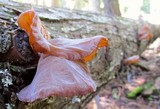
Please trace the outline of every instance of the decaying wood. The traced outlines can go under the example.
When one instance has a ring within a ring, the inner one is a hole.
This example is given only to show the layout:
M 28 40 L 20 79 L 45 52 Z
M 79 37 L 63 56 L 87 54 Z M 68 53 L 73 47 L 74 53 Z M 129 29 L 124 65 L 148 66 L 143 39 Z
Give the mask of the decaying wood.
M 47 108 L 56 109 L 76 109 L 83 108 L 92 98 L 96 96 L 101 89 L 105 86 L 107 86 L 107 83 L 115 77 L 115 74 L 119 73 L 124 66 L 122 62 L 124 58 L 134 55 L 139 55 L 147 46 L 154 39 L 159 36 L 160 32 L 160 27 L 153 25 L 149 24 L 151 27 L 151 31 L 154 36 L 152 40 L 148 40 L 140 41 L 137 40 L 137 34 L 139 29 L 145 22 L 135 21 L 131 20 L 122 18 L 110 18 L 95 14 L 91 13 L 57 8 L 43 8 L 36 5 L 34 8 L 40 17 L 46 27 L 49 31 L 52 38 L 57 37 L 80 38 L 87 37 L 91 37 L 95 35 L 103 35 L 109 38 L 109 47 L 100 50 L 96 56 L 93 61 L 88 64 L 91 70 L 91 74 L 97 85 L 97 91 L 82 97 L 67 98 L 55 97 L 50 97 L 44 100 L 37 101 L 32 103 L 23 103 L 19 101 L 16 96 L 16 93 L 31 82 L 36 71 L 36 61 L 29 61 L 22 63 L 18 64 L 17 60 L 16 64 L 12 63 L 13 57 L 10 52 L 10 51 L 13 46 L 13 37 L 18 34 L 17 31 L 20 31 L 23 37 L 25 34 L 23 31 L 19 30 L 16 24 L 16 19 L 19 14 L 24 11 L 31 8 L 31 5 L 22 4 L 11 2 L 5 3 L 0 1 L 0 22 L 1 26 L 0 35 L 0 76 L 1 80 L 0 91 L 0 108 L 2 109 L 7 106 L 10 106 L 14 108 L 25 109 L 23 108 L 32 109 L 36 109 L 40 108 L 43 109 Z M 26 53 L 26 49 L 21 50 Z M 31 51 L 33 55 L 35 54 Z M 22 61 L 26 61 L 25 59 Z

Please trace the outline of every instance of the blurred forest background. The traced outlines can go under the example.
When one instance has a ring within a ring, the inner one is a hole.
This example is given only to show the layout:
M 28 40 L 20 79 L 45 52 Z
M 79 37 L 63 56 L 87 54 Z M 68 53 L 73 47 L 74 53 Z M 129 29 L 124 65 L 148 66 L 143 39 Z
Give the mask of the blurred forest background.
M 91 12 L 98 13 L 109 16 L 114 16 L 114 14 L 119 15 L 120 15 L 123 17 L 134 19 L 142 19 L 150 22 L 151 23 L 155 24 L 159 23 L 160 15 L 160 5 L 159 7 L 160 1 L 156 0 L 12 0 L 14 1 L 31 4 L 36 5 L 40 5 L 46 7 L 54 7 L 67 8 L 72 10 L 73 9 L 87 11 Z

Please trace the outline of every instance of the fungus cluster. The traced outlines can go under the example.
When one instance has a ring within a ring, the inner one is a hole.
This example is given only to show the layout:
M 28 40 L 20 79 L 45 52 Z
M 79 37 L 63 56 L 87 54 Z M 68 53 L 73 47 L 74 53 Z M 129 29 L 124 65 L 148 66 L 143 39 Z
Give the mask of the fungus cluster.
M 94 56 L 99 48 L 101 47 L 108 46 L 108 40 L 106 37 L 102 36 L 97 36 L 90 38 L 79 39 L 75 39 L 59 38 L 51 39 L 47 31 L 41 22 L 35 11 L 32 9 L 25 12 L 24 12 L 19 16 L 17 20 L 19 27 L 25 31 L 28 34 L 29 38 L 29 42 L 34 52 L 38 53 L 40 57 L 38 64 L 37 70 L 33 80 L 31 84 L 26 87 L 19 92 L 18 95 L 19 100 L 23 101 L 24 102 L 32 102 L 38 99 L 42 99 L 47 97 L 50 96 L 55 96 L 72 97 L 78 95 L 84 95 L 88 93 L 92 92 L 96 90 L 96 85 L 95 83 L 89 75 L 89 70 L 86 64 L 86 62 L 90 61 Z

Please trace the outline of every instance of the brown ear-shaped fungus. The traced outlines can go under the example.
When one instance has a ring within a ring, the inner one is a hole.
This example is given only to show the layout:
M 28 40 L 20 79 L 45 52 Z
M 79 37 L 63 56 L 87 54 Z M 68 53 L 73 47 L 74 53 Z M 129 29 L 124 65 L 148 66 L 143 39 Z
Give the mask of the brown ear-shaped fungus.
M 96 86 L 94 82 L 91 78 L 86 72 L 88 72 L 88 69 L 86 65 L 85 68 L 81 67 L 81 64 L 85 64 L 84 62 L 80 60 L 78 61 L 70 61 L 66 59 L 53 56 L 49 55 L 46 55 L 42 54 L 38 64 L 38 66 L 36 74 L 31 84 L 20 91 L 18 95 L 19 100 L 26 102 L 32 102 L 38 99 L 42 99 L 47 97 L 50 96 L 57 96 L 68 97 L 72 97 L 76 95 L 84 95 L 88 93 L 92 92 L 96 90 Z
M 149 25 L 145 24 L 145 26 L 144 24 L 140 30 L 139 29 L 138 36 L 138 40 L 142 40 L 147 39 L 147 40 L 152 38 L 153 36 L 153 34 L 151 33 Z
M 40 55 L 40 59 L 38 65 L 36 74 L 31 84 L 26 87 L 19 92 L 18 95 L 19 100 L 26 102 L 32 102 L 38 99 L 42 99 L 47 97 L 50 96 L 56 96 L 71 97 L 77 95 L 84 95 L 91 92 L 95 91 L 96 87 L 95 83 L 94 82 L 89 75 L 89 71 L 87 66 L 85 62 L 89 61 L 93 58 L 97 51 L 100 47 L 108 46 L 108 40 L 106 37 L 102 36 L 96 36 L 91 38 L 77 39 L 58 38 L 52 39 L 49 38 L 46 30 L 42 25 L 40 20 L 34 10 L 30 10 L 25 12 L 20 15 L 17 21 L 20 27 L 26 31 L 29 36 L 29 41 L 31 46 L 34 51 L 39 53 Z

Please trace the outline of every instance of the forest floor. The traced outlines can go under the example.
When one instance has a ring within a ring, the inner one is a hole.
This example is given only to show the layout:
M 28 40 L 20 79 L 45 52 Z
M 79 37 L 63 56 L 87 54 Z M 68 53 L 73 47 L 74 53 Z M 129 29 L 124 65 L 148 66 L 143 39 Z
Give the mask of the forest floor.
M 160 37 L 159 37 L 141 54 L 139 63 L 135 65 L 127 66 L 127 70 L 123 72 L 119 72 L 119 74 L 117 74 L 117 78 L 110 82 L 108 86 L 101 91 L 98 96 L 95 97 L 86 107 L 86 109 L 160 109 Z M 139 87 L 143 87 L 146 84 L 151 84 L 146 87 L 148 88 L 143 88 L 141 91 Z M 130 96 L 126 95 L 130 94 Z

